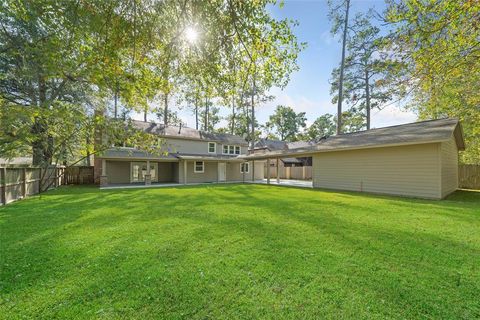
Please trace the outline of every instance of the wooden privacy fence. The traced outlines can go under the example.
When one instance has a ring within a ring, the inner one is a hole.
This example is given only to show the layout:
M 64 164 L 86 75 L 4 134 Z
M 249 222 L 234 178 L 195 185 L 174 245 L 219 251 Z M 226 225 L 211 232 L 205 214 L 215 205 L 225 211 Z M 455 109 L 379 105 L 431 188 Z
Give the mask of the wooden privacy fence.
M 65 184 L 93 184 L 94 182 L 94 167 L 92 166 L 75 166 L 71 167 L 67 167 L 66 169 L 65 176 L 66 181 Z
M 458 175 L 459 181 L 459 186 L 460 188 L 471 189 L 480 189 L 480 165 L 459 165 Z
M 72 184 L 89 184 L 93 183 L 93 167 L 50 167 L 46 169 L 38 167 L 20 167 L 9 166 L 7 167 L 0 167 L 0 204 L 3 205 L 33 195 L 40 193 L 40 187 L 42 190 L 55 188 L 61 185 Z M 43 183 L 41 180 L 43 176 Z
M 279 167 L 279 178 L 282 179 L 306 180 L 311 180 L 312 178 L 312 166 L 305 166 L 301 167 Z M 276 167 L 270 167 L 270 176 L 272 179 L 276 178 Z M 267 176 L 267 174 L 265 170 L 265 179 Z

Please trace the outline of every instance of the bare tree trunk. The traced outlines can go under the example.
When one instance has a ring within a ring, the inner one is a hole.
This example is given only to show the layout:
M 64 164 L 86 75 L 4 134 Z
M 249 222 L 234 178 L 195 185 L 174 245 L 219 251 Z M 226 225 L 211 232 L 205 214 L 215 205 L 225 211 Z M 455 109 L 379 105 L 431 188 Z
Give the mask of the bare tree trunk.
M 168 126 L 168 95 L 166 92 L 164 95 L 164 125 L 165 127 Z
M 233 94 L 232 99 L 232 119 L 231 130 L 231 134 L 234 134 L 235 126 L 235 97 Z
M 200 129 L 199 128 L 198 110 L 198 95 L 195 95 L 195 116 L 196 126 L 196 130 Z
M 147 109 L 145 109 L 144 112 L 144 122 L 147 122 Z
M 337 109 L 337 135 L 341 134 L 342 124 L 342 111 L 343 89 L 343 82 L 344 70 L 345 60 L 346 40 L 348 24 L 348 19 L 350 4 L 350 0 L 346 0 L 346 12 L 345 16 L 343 36 L 342 51 L 341 63 L 339 83 L 339 89 Z
M 53 137 L 47 134 L 47 127 L 48 125 L 44 119 L 40 116 L 36 116 L 34 122 L 31 133 L 34 135 L 35 139 L 32 143 L 32 164 L 37 165 L 48 165 L 50 162 L 51 156 L 53 152 Z M 40 75 L 38 78 L 38 98 L 39 108 L 46 108 L 47 106 L 46 88 L 45 79 Z
M 208 98 L 209 97 L 205 96 L 205 113 L 204 126 L 204 130 L 207 131 L 208 131 L 209 113 Z
M 369 80 L 369 76 L 368 69 L 366 69 L 365 72 L 365 82 L 366 88 L 365 86 L 366 92 L 366 129 L 369 130 L 370 130 L 370 95 Z
M 89 147 L 91 142 L 90 136 L 87 132 L 86 141 L 86 162 L 87 166 L 91 166 L 91 161 L 90 159 L 91 155 Z M 66 165 L 66 164 L 67 163 L 63 164 Z
M 118 115 L 118 109 L 117 105 L 118 95 L 118 81 L 116 81 L 116 83 L 114 95 L 114 118 L 116 119 Z
M 255 93 L 255 80 L 253 80 L 253 89 L 251 99 L 251 125 L 252 129 L 251 134 L 252 134 L 251 143 L 251 149 L 255 148 L 254 147 L 255 141 L 255 107 L 254 103 Z

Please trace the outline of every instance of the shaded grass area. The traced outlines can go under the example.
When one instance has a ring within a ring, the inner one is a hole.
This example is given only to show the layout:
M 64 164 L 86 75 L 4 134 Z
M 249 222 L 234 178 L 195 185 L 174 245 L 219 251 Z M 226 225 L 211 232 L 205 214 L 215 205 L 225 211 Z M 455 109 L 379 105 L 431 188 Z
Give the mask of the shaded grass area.
M 0 317 L 11 319 L 36 317 L 43 318 L 179 318 L 194 319 L 268 318 L 272 319 L 327 318 L 442 318 L 471 319 L 480 317 L 480 192 L 459 191 L 443 202 L 259 185 L 211 185 L 171 188 L 147 189 L 101 190 L 91 187 L 66 187 L 0 208 L 0 248 L 1 286 Z

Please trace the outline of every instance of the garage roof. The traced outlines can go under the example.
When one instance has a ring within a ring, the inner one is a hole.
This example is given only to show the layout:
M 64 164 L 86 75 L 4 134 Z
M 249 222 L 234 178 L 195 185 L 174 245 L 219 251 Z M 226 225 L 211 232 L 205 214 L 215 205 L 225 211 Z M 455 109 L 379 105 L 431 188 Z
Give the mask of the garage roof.
M 287 157 L 311 154 L 314 153 L 356 149 L 402 145 L 440 142 L 448 140 L 454 135 L 459 150 L 464 150 L 465 148 L 462 131 L 458 119 L 445 118 L 445 119 L 424 121 L 369 130 L 331 136 L 312 146 L 292 149 L 268 152 L 261 154 L 253 154 L 242 157 L 245 159 L 263 159 L 275 157 Z

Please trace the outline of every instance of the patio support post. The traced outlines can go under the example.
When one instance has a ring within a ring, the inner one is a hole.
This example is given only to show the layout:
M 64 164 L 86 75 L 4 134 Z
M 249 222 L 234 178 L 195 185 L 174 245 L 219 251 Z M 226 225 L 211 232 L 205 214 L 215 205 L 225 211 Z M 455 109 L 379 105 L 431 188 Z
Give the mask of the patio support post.
M 246 163 L 248 162 L 244 162 L 239 165 L 242 167 L 243 167 L 242 174 L 243 179 L 243 183 L 245 183 L 245 163 Z
M 146 186 L 151 185 L 151 177 L 150 162 L 148 159 L 147 162 L 146 168 L 147 168 L 145 176 L 145 184 Z
M 279 158 L 276 158 L 276 176 L 277 184 L 281 183 L 280 182 L 279 171 Z
M 255 181 L 255 162 L 256 161 L 252 160 L 252 181 Z
M 107 171 L 106 164 L 106 160 L 104 159 L 102 159 L 102 173 L 100 177 L 100 187 L 104 187 L 108 185 Z
M 270 158 L 268 158 L 267 161 L 267 184 L 270 184 Z
M 183 162 L 183 167 L 184 175 L 183 173 L 184 179 L 184 184 L 187 184 L 187 162 L 185 159 Z

